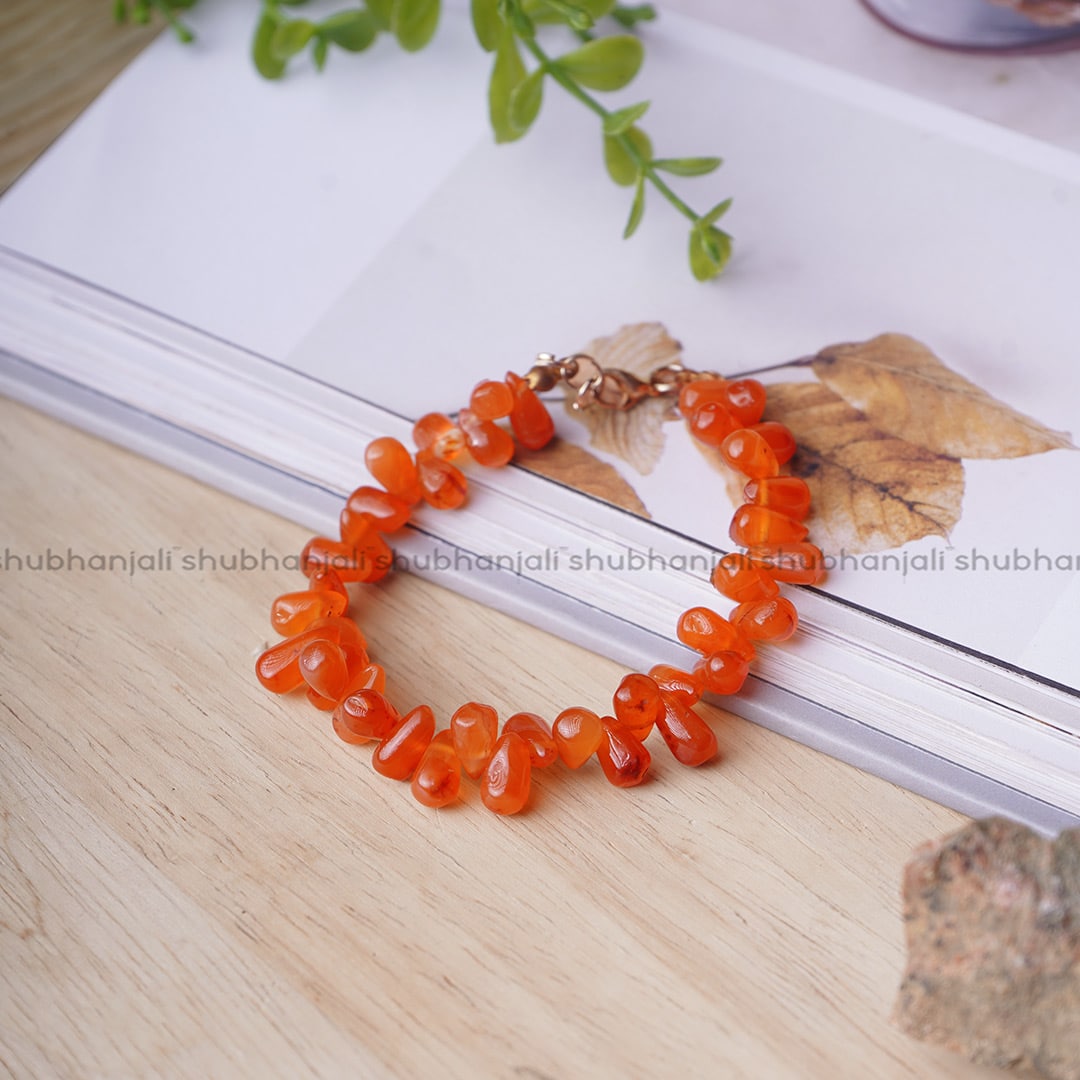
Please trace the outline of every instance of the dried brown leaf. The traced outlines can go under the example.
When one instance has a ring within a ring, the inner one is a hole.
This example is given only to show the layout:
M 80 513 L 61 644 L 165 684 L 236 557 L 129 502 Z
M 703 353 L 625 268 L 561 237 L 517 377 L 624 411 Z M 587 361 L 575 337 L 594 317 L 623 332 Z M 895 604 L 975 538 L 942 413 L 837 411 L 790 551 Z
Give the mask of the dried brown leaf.
M 939 454 L 957 458 L 1014 458 L 1062 448 L 1074 448 L 1068 434 L 1054 431 L 991 396 L 979 387 L 949 369 L 925 346 L 904 334 L 884 334 L 865 342 L 827 347 L 819 352 L 812 365 L 817 377 L 882 431 Z
M 541 451 L 519 451 L 514 460 L 528 470 L 627 510 L 645 519 L 651 516 L 634 490 L 615 468 L 599 459 L 584 448 L 557 438 Z
M 642 476 L 651 473 L 663 451 L 665 439 L 663 427 L 669 411 L 668 403 L 658 399 L 643 402 L 627 412 L 599 409 L 573 410 L 567 400 L 567 413 L 589 430 L 591 446 L 623 459 Z M 595 359 L 601 367 L 617 369 L 646 379 L 657 369 L 680 359 L 681 347 L 658 322 L 624 326 L 611 336 L 593 340 L 581 350 Z

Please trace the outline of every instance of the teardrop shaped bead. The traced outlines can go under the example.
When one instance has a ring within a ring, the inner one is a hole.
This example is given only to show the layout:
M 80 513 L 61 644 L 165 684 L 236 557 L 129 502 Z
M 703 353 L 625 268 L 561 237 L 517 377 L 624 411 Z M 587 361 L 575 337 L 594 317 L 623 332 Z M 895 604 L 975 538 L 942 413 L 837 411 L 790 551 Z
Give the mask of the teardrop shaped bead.
M 486 380 L 477 384 L 470 396 L 469 408 L 479 420 L 493 421 L 509 416 L 514 407 L 515 399 L 512 391 L 507 383 L 494 380 Z
M 348 667 L 345 655 L 340 646 L 334 643 L 325 641 L 314 641 L 304 647 L 299 656 L 299 667 L 305 682 L 317 694 L 325 698 L 337 699 L 343 692 L 348 680 Z
M 333 715 L 333 727 L 336 734 L 345 742 L 359 744 L 374 740 L 380 740 L 386 737 L 399 720 L 398 712 L 383 695 L 373 690 L 362 690 L 348 696 L 335 708 Z
M 498 718 L 496 710 L 489 705 L 468 701 L 453 714 L 450 725 L 455 751 L 465 773 L 472 779 L 480 777 L 490 758 L 498 735 Z
M 376 772 L 391 779 L 403 781 L 412 777 L 435 734 L 435 716 L 428 705 L 419 705 L 407 713 L 378 745 L 372 757 L 372 765 Z
M 309 643 L 324 640 L 339 644 L 343 643 L 354 644 L 364 647 L 366 643 L 358 627 L 349 619 L 328 616 L 316 620 L 305 630 L 270 647 L 261 654 L 256 662 L 256 674 L 262 686 L 276 693 L 286 693 L 304 684 L 304 678 L 299 666 L 299 655 Z
M 436 734 L 427 747 L 412 778 L 411 791 L 415 799 L 426 807 L 439 808 L 450 804 L 458 798 L 461 781 L 461 766 L 455 751 L 450 730 L 444 729 Z
M 745 504 L 736 510 L 731 523 L 729 534 L 733 542 L 743 547 L 751 547 L 766 544 L 784 544 L 802 541 L 808 533 L 807 526 L 801 522 L 766 507 L 752 504 Z
M 718 402 L 726 406 L 727 400 L 726 395 L 727 381 L 721 378 L 698 378 L 685 383 L 680 389 L 678 397 L 678 408 L 681 415 L 688 420 L 696 408 L 707 402 Z
M 681 616 L 677 625 L 677 636 L 682 643 L 704 655 L 727 650 L 735 651 L 750 661 L 754 656 L 754 647 L 732 622 L 707 607 L 699 606 L 687 610 Z
M 536 714 L 528 712 L 520 712 L 514 714 L 506 720 L 503 726 L 503 734 L 511 732 L 520 736 L 524 739 L 529 749 L 531 763 L 533 767 L 543 769 L 555 764 L 559 758 L 558 749 L 550 730 L 541 717 Z
M 706 401 L 697 406 L 691 413 L 688 421 L 690 433 L 694 438 L 708 446 L 717 447 L 731 434 L 741 427 L 737 420 L 720 402 Z
M 372 441 L 365 450 L 365 465 L 375 480 L 391 494 L 411 505 L 415 504 L 422 498 L 415 463 L 409 450 L 397 439 L 390 437 L 381 437 Z
M 651 763 L 651 756 L 640 739 L 612 718 L 605 718 L 602 722 L 602 738 L 596 753 L 606 778 L 613 785 L 624 788 L 636 786 L 644 781 Z
M 513 373 L 507 373 L 506 381 L 514 397 L 514 405 L 510 415 L 510 422 L 519 443 L 527 449 L 535 450 L 542 449 L 554 436 L 554 424 L 544 405 L 525 379 Z
M 793 635 L 798 625 L 798 617 L 794 605 L 782 595 L 769 600 L 739 605 L 731 614 L 732 621 L 748 637 L 756 641 L 778 642 L 785 640 Z
M 746 555 L 751 564 L 772 576 L 775 580 L 787 583 L 814 585 L 819 584 L 826 576 L 824 556 L 820 548 L 811 543 L 805 542 L 777 545 L 760 545 L 749 548 Z
M 747 427 L 758 423 L 765 410 L 767 394 L 764 386 L 757 380 L 750 378 L 743 378 L 727 382 L 725 397 L 728 409 L 736 418 L 740 426 Z
M 701 765 L 715 757 L 718 750 L 715 734 L 705 720 L 673 694 L 664 694 L 664 711 L 657 723 L 657 727 L 673 756 L 682 764 L 694 767 Z
M 513 732 L 506 732 L 497 740 L 492 754 L 484 770 L 481 782 L 481 797 L 484 804 L 489 810 L 504 815 L 512 815 L 521 811 L 528 802 L 531 785 L 531 765 L 529 748 L 524 738 Z
M 318 694 L 309 686 L 307 692 L 307 701 L 320 711 L 332 711 L 346 697 L 361 690 L 372 689 L 385 694 L 385 674 L 380 665 L 371 662 L 365 650 L 358 650 L 349 645 L 342 646 L 345 654 L 348 668 L 348 680 L 344 688 L 336 697 L 330 698 Z
M 800 521 L 806 519 L 811 506 L 811 495 L 809 487 L 803 479 L 790 476 L 779 476 L 749 481 L 744 488 L 744 496 L 747 502 L 766 507 Z
M 779 463 L 770 445 L 761 434 L 748 428 L 733 432 L 722 442 L 719 448 L 722 457 L 728 465 L 752 479 L 776 476 L 779 471 Z
M 339 531 L 341 542 L 346 545 L 353 548 L 362 548 L 365 544 L 376 531 L 374 520 L 371 516 L 365 513 L 354 513 L 347 504 L 342 510 L 339 516 Z
M 274 600 L 271 611 L 271 623 L 275 630 L 284 636 L 292 636 L 301 632 L 310 626 L 313 621 L 329 616 L 341 616 L 347 608 L 347 597 L 331 590 L 305 590 L 283 594 Z
M 640 673 L 631 673 L 623 678 L 613 696 L 613 710 L 618 724 L 638 740 L 644 740 L 650 733 L 663 708 L 659 687 L 653 678 Z
M 335 570 L 343 582 L 362 582 L 369 583 L 383 579 L 392 567 L 393 553 L 385 541 L 377 531 L 371 529 L 360 543 L 354 544 L 323 537 L 313 537 L 302 551 L 300 558 L 302 572 L 307 574 L 317 566 L 328 566 Z
M 754 424 L 750 429 L 762 436 L 772 449 L 779 464 L 784 465 L 793 458 L 798 448 L 794 435 L 786 425 L 773 421 Z
M 466 448 L 465 435 L 461 428 L 446 415 L 439 413 L 430 413 L 418 419 L 413 428 L 413 440 L 419 454 L 429 452 L 436 457 L 449 461 L 459 456 Z
M 596 751 L 602 738 L 602 728 L 599 716 L 588 709 L 572 706 L 559 714 L 554 723 L 552 733 L 563 762 L 571 769 L 579 769 Z
M 737 602 L 742 602 L 766 599 L 779 594 L 779 587 L 772 576 L 759 567 L 752 565 L 745 553 L 733 552 L 722 557 L 717 563 L 711 576 L 712 585 L 723 595 Z
M 659 664 L 653 666 L 649 672 L 649 677 L 655 681 L 661 693 L 662 702 L 666 700 L 666 695 L 673 695 L 686 705 L 691 706 L 699 700 L 703 691 L 703 681 L 697 673 L 685 671 L 671 665 Z
M 468 486 L 466 478 L 457 467 L 447 461 L 429 454 L 420 454 L 417 460 L 417 467 L 423 499 L 434 508 L 440 510 L 455 509 L 461 506 L 467 498 Z
M 348 498 L 345 509 L 352 516 L 357 517 L 366 516 L 380 533 L 392 533 L 403 527 L 409 520 L 412 507 L 408 502 L 379 488 L 363 485 L 353 491 Z
M 706 691 L 721 695 L 731 695 L 739 692 L 746 680 L 749 670 L 749 664 L 745 658 L 734 652 L 723 651 L 706 656 L 695 665 L 695 674 L 699 675 Z
M 514 440 L 507 431 L 490 421 L 483 421 L 470 410 L 464 409 L 459 414 L 458 421 L 465 435 L 469 452 L 475 461 L 483 467 L 494 468 L 505 466 L 513 457 L 515 448 Z

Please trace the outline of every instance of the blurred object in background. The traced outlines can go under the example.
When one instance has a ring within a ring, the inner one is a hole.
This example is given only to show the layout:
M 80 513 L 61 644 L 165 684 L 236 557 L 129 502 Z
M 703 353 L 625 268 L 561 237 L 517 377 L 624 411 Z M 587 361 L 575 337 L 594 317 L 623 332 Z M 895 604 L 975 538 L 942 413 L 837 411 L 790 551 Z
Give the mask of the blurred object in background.
M 972 52 L 1014 53 L 1051 52 L 1080 47 L 1080 0 L 862 0 L 863 5 L 892 28 L 918 41 L 939 47 Z

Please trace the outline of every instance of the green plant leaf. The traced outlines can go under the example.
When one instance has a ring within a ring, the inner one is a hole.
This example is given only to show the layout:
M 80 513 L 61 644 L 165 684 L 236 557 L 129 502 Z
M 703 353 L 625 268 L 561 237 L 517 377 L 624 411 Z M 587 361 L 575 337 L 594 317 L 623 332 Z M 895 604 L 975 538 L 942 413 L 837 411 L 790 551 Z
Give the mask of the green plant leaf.
M 583 86 L 596 90 L 605 91 L 617 90 L 627 85 L 637 73 L 643 60 L 643 46 L 637 38 L 629 35 L 615 35 L 592 41 L 556 60 L 557 67 Z
M 509 26 L 504 26 L 495 55 L 489 87 L 489 115 L 497 143 L 512 142 L 524 133 L 513 126 L 510 119 L 510 103 L 513 92 L 528 76 L 519 53 L 514 32 Z
M 525 134 L 533 124 L 540 110 L 542 103 L 544 70 L 537 68 L 515 87 L 510 96 L 508 111 L 509 123 L 519 136 Z
M 313 64 L 318 72 L 324 70 L 328 52 L 329 44 L 329 40 L 320 34 L 315 37 L 312 51 Z
M 393 14 L 394 0 L 366 0 L 368 11 L 375 20 L 380 31 L 390 31 Z
M 410 52 L 418 51 L 428 44 L 437 29 L 440 12 L 440 0 L 394 0 L 390 20 L 390 28 L 402 48 Z
M 652 162 L 653 167 L 678 176 L 689 177 L 705 175 L 714 171 L 722 165 L 722 159 L 718 157 L 688 157 L 672 159 L 658 159 Z
M 486 52 L 492 52 L 497 48 L 503 24 L 498 11 L 498 0 L 471 0 L 471 14 L 474 31 L 481 46 Z
M 315 32 L 314 24 L 306 20 L 294 20 L 279 23 L 275 29 L 270 42 L 270 49 L 273 55 L 280 61 L 287 61 L 305 48 Z
M 372 14 L 365 10 L 360 9 L 351 11 L 344 11 L 330 16 L 317 26 L 317 31 L 322 38 L 350 52 L 361 52 L 367 49 L 375 40 L 379 32 L 376 20 Z
M 595 22 L 612 12 L 616 5 L 616 0 L 576 0 L 577 6 L 583 9 L 591 16 Z
M 728 198 L 715 206 L 699 220 L 704 225 L 712 225 L 725 214 L 732 204 L 732 198 Z
M 697 280 L 706 281 L 716 277 L 724 268 L 730 257 L 731 249 L 731 238 L 728 234 L 710 226 L 695 225 L 690 232 L 689 257 L 692 273 Z
M 564 21 L 573 29 L 580 31 L 591 30 L 595 23 L 593 16 L 581 5 L 564 0 L 546 0 L 548 6 Z
M 622 134 L 632 127 L 634 123 L 644 115 L 649 108 L 650 102 L 643 102 L 638 104 L 625 107 L 609 114 L 603 119 L 603 130 L 605 135 L 613 136 Z
M 623 233 L 623 239 L 629 239 L 637 229 L 642 219 L 645 207 L 645 178 L 644 173 L 639 173 L 637 180 L 635 193 L 629 217 Z
M 286 64 L 271 51 L 271 42 L 277 28 L 277 21 L 265 12 L 258 21 L 252 43 L 252 58 L 256 68 L 263 77 L 269 79 L 277 79 L 283 76 Z
M 612 179 L 621 186 L 630 186 L 636 182 L 641 165 L 630 155 L 622 140 L 626 139 L 630 141 L 643 161 L 647 161 L 651 158 L 652 148 L 650 139 L 640 128 L 633 127 L 620 136 L 605 136 L 603 141 L 605 166 Z
M 613 18 L 626 29 L 631 29 L 640 22 L 655 20 L 657 16 L 655 8 L 650 4 L 645 4 L 624 6 L 619 4 L 614 5 L 611 12 Z

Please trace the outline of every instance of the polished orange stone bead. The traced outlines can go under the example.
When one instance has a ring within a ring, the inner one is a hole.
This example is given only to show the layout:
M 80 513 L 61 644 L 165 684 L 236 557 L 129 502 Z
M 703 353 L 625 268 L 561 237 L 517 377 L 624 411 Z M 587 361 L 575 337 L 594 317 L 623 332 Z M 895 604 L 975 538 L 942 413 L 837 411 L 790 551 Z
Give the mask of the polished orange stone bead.
M 811 504 L 811 494 L 808 485 L 801 478 L 786 476 L 779 476 L 749 481 L 744 488 L 744 496 L 747 502 L 766 507 L 798 520 L 804 520 L 809 512 Z
M 416 459 L 423 499 L 436 510 L 456 509 L 464 503 L 467 497 L 468 486 L 466 478 L 456 466 L 440 458 L 426 454 L 422 454 Z
M 645 739 L 651 731 L 663 707 L 660 695 L 660 689 L 655 680 L 648 676 L 640 673 L 631 673 L 623 678 L 613 696 L 613 709 L 617 722 L 628 732 L 639 740 Z
M 537 450 L 543 448 L 554 436 L 554 424 L 544 405 L 525 379 L 513 373 L 507 373 L 506 380 L 514 398 L 514 404 L 510 416 L 511 425 L 518 440 L 526 449 Z
M 703 681 L 697 673 L 689 672 L 667 664 L 653 665 L 649 672 L 649 677 L 655 681 L 661 693 L 662 703 L 665 699 L 665 695 L 673 695 L 686 705 L 691 706 L 699 700 L 703 691 Z
M 427 451 L 440 459 L 451 460 L 459 456 L 466 448 L 465 433 L 447 416 L 440 413 L 429 413 L 419 419 L 413 427 L 413 439 L 419 453 Z
M 342 513 L 342 538 L 347 539 L 344 526 L 346 512 L 352 518 L 361 519 L 367 517 L 379 532 L 386 533 L 394 532 L 403 527 L 409 519 L 412 507 L 408 502 L 379 488 L 364 485 L 353 491 L 348 498 L 345 509 Z
M 777 580 L 788 583 L 814 585 L 820 583 L 826 576 L 823 553 L 820 548 L 808 542 L 755 546 L 748 549 L 746 556 L 753 566 L 759 567 Z
M 367 642 L 363 633 L 355 622 L 351 619 L 339 616 L 323 618 L 315 621 L 309 629 L 318 631 L 321 637 L 339 644 L 348 652 L 350 648 L 366 650 Z
M 354 513 L 347 504 L 342 510 L 339 516 L 339 531 L 341 542 L 348 547 L 355 549 L 363 548 L 377 531 L 373 518 L 365 513 Z
M 690 766 L 698 766 L 712 759 L 719 750 L 715 734 L 707 722 L 674 694 L 663 693 L 664 711 L 657 723 L 657 727 L 670 751 L 680 763 Z
M 407 780 L 412 777 L 435 734 L 435 718 L 430 706 L 420 705 L 406 714 L 379 744 L 372 757 L 373 768 L 381 775 L 397 780 Z
M 348 602 L 349 597 L 346 585 L 336 571 L 331 566 L 323 565 L 315 565 L 310 568 L 308 575 L 309 587 L 311 591 L 327 591 L 336 592 Z
M 458 421 L 465 435 L 469 452 L 475 461 L 481 466 L 495 468 L 504 466 L 513 458 L 515 447 L 513 439 L 507 431 L 490 421 L 482 420 L 470 410 L 466 409 L 459 413 Z
M 787 463 L 795 454 L 798 448 L 793 434 L 787 426 L 777 422 L 770 421 L 753 425 L 750 429 L 761 435 L 771 447 L 780 465 Z
M 739 692 L 746 680 L 749 670 L 749 662 L 742 656 L 732 651 L 722 651 L 705 657 L 695 665 L 695 673 L 701 677 L 706 691 L 716 694 L 729 695 Z
M 469 409 L 479 420 L 492 421 L 509 416 L 513 409 L 515 401 L 514 395 L 507 383 L 494 380 L 486 380 L 477 384 L 470 397 Z
M 512 815 L 521 811 L 527 803 L 531 786 L 531 765 L 529 748 L 524 738 L 513 732 L 505 732 L 496 742 L 491 756 L 484 770 L 481 782 L 481 797 L 485 806 L 494 812 L 505 815 Z
M 341 616 L 347 608 L 348 598 L 334 591 L 324 590 L 317 591 L 306 590 L 281 595 L 274 600 L 271 611 L 271 623 L 276 631 L 285 636 L 292 636 L 301 632 L 317 619 L 329 616 Z
M 335 570 L 343 582 L 374 582 L 386 576 L 393 564 L 393 552 L 379 533 L 372 528 L 355 544 L 323 537 L 314 537 L 303 549 L 300 558 L 302 572 L 309 574 L 316 566 L 327 566 Z
M 729 531 L 732 541 L 744 548 L 766 544 L 784 544 L 803 540 L 808 534 L 807 526 L 801 522 L 766 507 L 752 504 L 743 504 L 734 513 Z
M 682 614 L 677 625 L 677 636 L 681 642 L 696 651 L 706 654 L 729 650 L 737 652 L 752 661 L 754 654 L 753 646 L 746 638 L 730 621 L 709 608 L 700 606 L 689 609 Z
M 730 381 L 726 387 L 726 403 L 729 410 L 735 417 L 741 426 L 746 427 L 757 424 L 763 414 L 766 404 L 766 388 L 758 381 L 751 378 L 744 378 Z
M 769 600 L 739 605 L 731 614 L 731 619 L 746 635 L 754 640 L 776 642 L 785 640 L 793 635 L 798 625 L 797 613 L 793 604 L 782 595 Z
M 444 807 L 458 799 L 461 780 L 461 769 L 449 728 L 436 734 L 427 747 L 412 778 L 411 791 L 415 799 L 426 806 L 434 808 Z
M 351 620 L 339 617 L 329 617 L 318 619 L 305 630 L 272 646 L 263 652 L 256 661 L 256 675 L 262 685 L 274 693 L 285 693 L 304 685 L 304 678 L 299 666 L 299 655 L 309 643 L 321 640 L 364 647 L 363 635 Z
M 779 465 L 776 456 L 771 447 L 764 437 L 752 429 L 748 428 L 733 432 L 720 445 L 720 452 L 727 464 L 750 478 L 756 479 L 778 475 Z
M 325 698 L 337 699 L 343 692 L 348 681 L 348 666 L 345 654 L 339 644 L 321 640 L 309 643 L 302 650 L 299 656 L 299 667 L 305 682 L 318 695 Z
M 573 769 L 580 768 L 596 751 L 602 738 L 602 728 L 600 718 L 595 712 L 579 707 L 573 707 L 565 710 L 558 715 L 553 725 L 552 733 L 564 764 Z
M 609 782 L 618 787 L 633 787 L 643 782 L 651 763 L 651 755 L 638 737 L 612 718 L 605 718 L 602 722 L 602 738 L 596 752 L 605 776 Z
M 421 499 L 421 491 L 415 463 L 410 452 L 399 440 L 389 437 L 381 437 L 372 441 L 365 450 L 365 463 L 372 476 L 391 494 L 413 506 Z
M 316 693 L 310 686 L 307 691 L 307 699 L 314 707 L 323 711 L 332 711 L 346 697 L 361 690 L 372 689 L 385 694 L 385 673 L 381 666 L 370 661 L 365 650 L 357 650 L 352 646 L 346 645 L 342 647 L 345 653 L 349 672 L 348 680 L 343 690 L 335 698 L 328 698 Z
M 455 751 L 463 769 L 470 778 L 477 779 L 482 773 L 493 751 L 498 733 L 498 719 L 496 710 L 489 705 L 468 701 L 453 714 L 450 725 Z
M 722 403 L 706 401 L 696 407 L 690 414 L 688 423 L 690 432 L 694 438 L 707 445 L 717 447 L 731 434 L 737 430 L 740 426 L 737 420 L 725 407 Z
M 529 748 L 530 760 L 534 768 L 546 768 L 554 764 L 559 758 L 558 749 L 549 729 L 540 716 L 527 712 L 519 712 L 507 719 L 503 726 L 504 734 L 510 732 L 522 736 Z
M 727 381 L 720 378 L 700 378 L 689 381 L 681 387 L 678 397 L 678 410 L 684 418 L 689 418 L 695 409 L 707 402 L 719 402 L 726 405 L 726 395 Z
M 713 586 L 723 595 L 737 602 L 766 599 L 779 593 L 779 587 L 771 576 L 758 567 L 751 564 L 744 553 L 732 552 L 722 557 L 714 568 L 711 578 Z
M 383 695 L 373 690 L 362 690 L 345 697 L 335 709 L 333 715 L 333 727 L 336 734 L 345 742 L 357 744 L 385 738 L 399 721 L 398 712 Z

